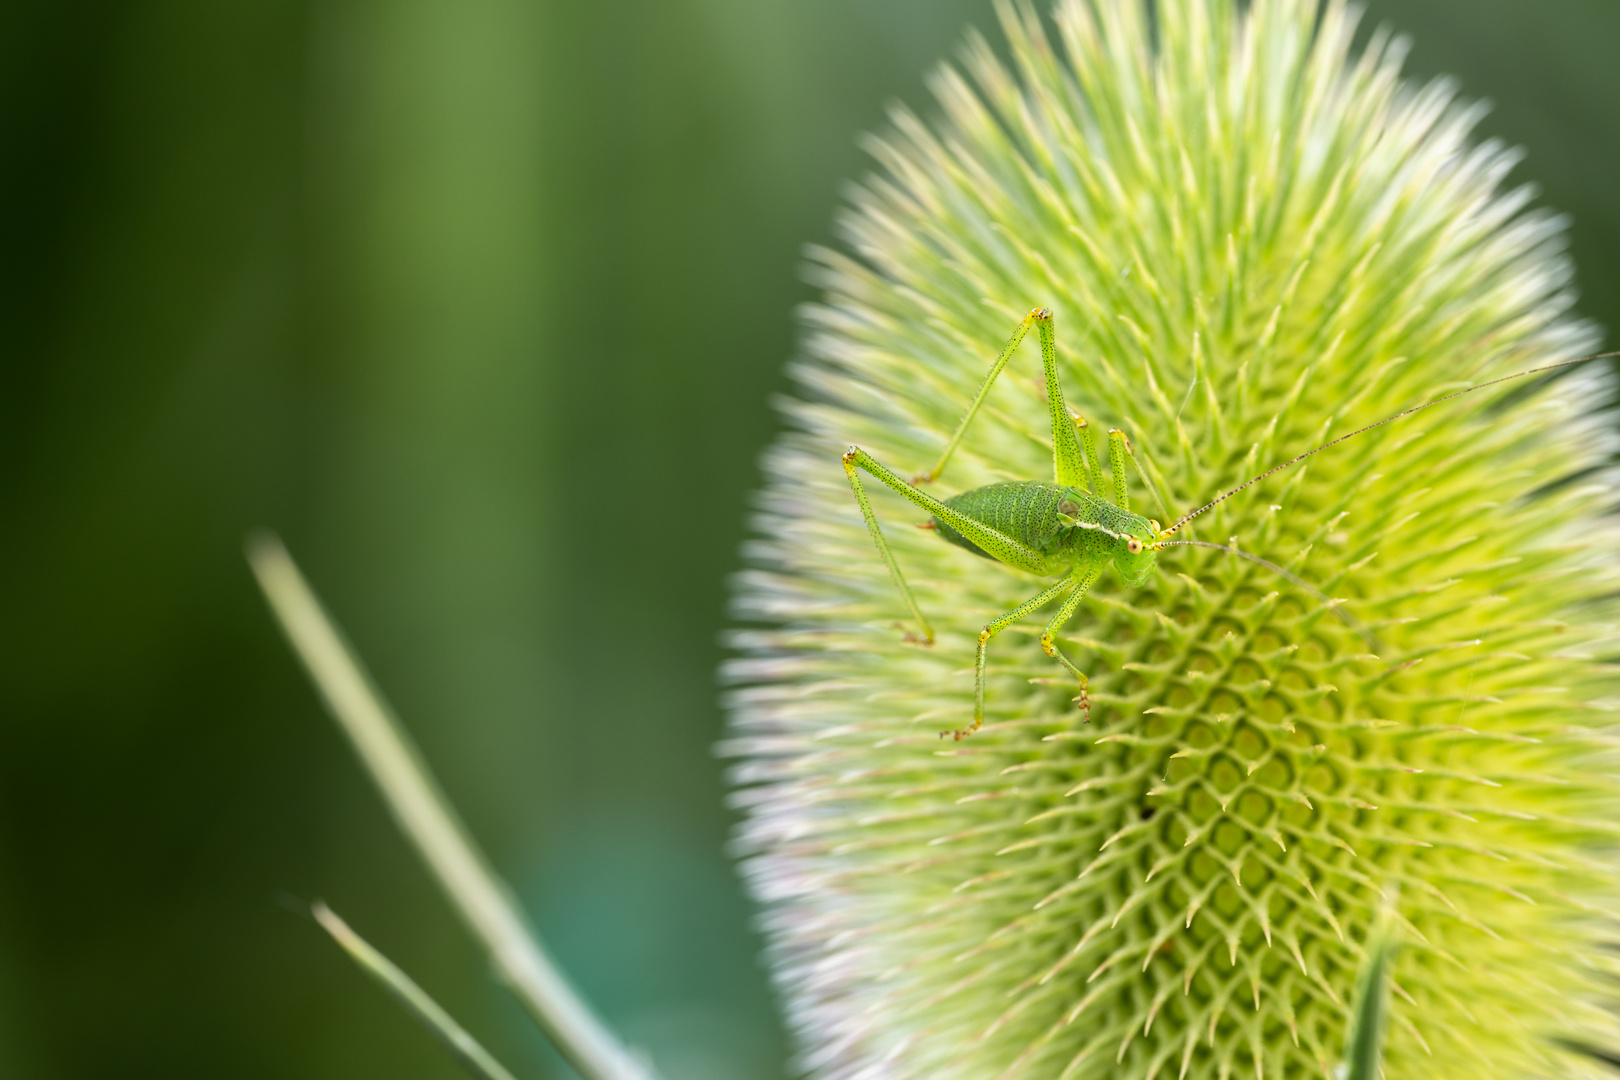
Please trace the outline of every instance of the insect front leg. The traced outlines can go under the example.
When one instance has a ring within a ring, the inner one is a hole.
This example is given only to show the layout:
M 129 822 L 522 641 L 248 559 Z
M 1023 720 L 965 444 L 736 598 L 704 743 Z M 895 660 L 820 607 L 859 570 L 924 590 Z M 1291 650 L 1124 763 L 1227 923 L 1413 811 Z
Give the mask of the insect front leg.
M 1079 681 L 1080 693 L 1076 700 L 1079 709 L 1085 713 L 1086 722 L 1090 723 L 1090 704 L 1088 694 L 1088 677 L 1062 651 L 1056 644 L 1055 637 L 1075 614 L 1083 598 L 1100 577 L 1103 571 L 1103 566 L 1092 566 L 1082 571 L 1078 570 L 1073 580 L 1078 582 L 1073 592 L 1045 628 L 1040 641 L 1043 650 L 1046 654 L 1059 660 Z
M 1115 503 L 1120 509 L 1129 511 L 1130 507 L 1126 482 L 1125 463 L 1128 447 L 1128 441 L 1124 433 L 1117 429 L 1110 429 L 1109 434 L 1109 452 Z
M 969 728 L 940 733 L 941 738 L 950 735 L 958 741 L 978 730 L 983 725 L 985 668 L 989 641 L 1002 630 L 1074 587 L 1074 578 L 1066 578 L 986 625 L 979 635 L 975 667 L 975 698 L 973 723 Z
M 1099 496 L 1103 496 L 1101 470 L 1088 421 L 1083 417 L 1075 414 L 1074 422 L 1079 432 L 1079 437 L 1082 448 L 1084 464 L 1088 483 L 1088 490 Z

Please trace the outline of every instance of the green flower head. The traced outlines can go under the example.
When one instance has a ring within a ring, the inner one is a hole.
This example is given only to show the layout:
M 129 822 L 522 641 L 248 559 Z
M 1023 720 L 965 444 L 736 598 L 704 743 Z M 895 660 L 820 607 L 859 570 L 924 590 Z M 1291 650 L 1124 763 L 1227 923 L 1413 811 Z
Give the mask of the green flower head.
M 1090 719 L 1075 707 L 1076 683 L 1038 641 L 1056 602 L 994 638 L 986 673 L 986 726 L 958 743 L 937 736 L 970 720 L 979 629 L 1050 585 L 916 528 L 928 515 L 875 482 L 869 498 L 937 640 L 925 645 L 863 522 L 838 458 L 853 443 L 908 478 L 937 460 L 1006 338 L 1032 306 L 1051 308 L 1066 401 L 1097 428 L 1127 431 L 1148 482 L 1132 476 L 1134 509 L 1168 522 L 1298 452 L 1451 390 L 1588 351 L 1596 334 L 1575 319 L 1560 224 L 1503 184 L 1514 154 L 1468 137 L 1478 114 L 1446 85 L 1402 81 L 1399 44 L 1380 34 L 1353 56 L 1353 14 L 1308 0 L 1066 0 L 1050 34 L 1031 12 L 1004 12 L 1010 67 L 979 37 L 933 81 L 943 116 L 930 125 L 901 110 L 872 149 L 880 165 L 840 221 L 847 250 L 814 253 L 823 302 L 811 309 L 790 430 L 770 452 L 751 570 L 742 575 L 731 736 L 746 874 L 763 904 L 776 974 L 811 1076 L 829 1078 L 1305 1077 L 1332 1073 L 1369 927 L 1387 901 L 1399 928 L 1386 1065 L 1388 1077 L 1603 1076 L 1592 1050 L 1620 1048 L 1611 939 L 1620 896 L 1620 792 L 1608 714 L 1616 683 L 1606 664 L 1620 556 L 1604 465 L 1613 449 L 1600 364 L 1490 389 L 1368 432 L 1232 496 L 1176 535 L 1241 548 L 1287 573 L 1202 547 L 1166 547 L 1138 587 L 1106 574 L 1058 642 L 1089 677 Z M 942 498 L 995 481 L 1052 479 L 1053 435 L 1039 352 L 1020 345 L 932 492 Z

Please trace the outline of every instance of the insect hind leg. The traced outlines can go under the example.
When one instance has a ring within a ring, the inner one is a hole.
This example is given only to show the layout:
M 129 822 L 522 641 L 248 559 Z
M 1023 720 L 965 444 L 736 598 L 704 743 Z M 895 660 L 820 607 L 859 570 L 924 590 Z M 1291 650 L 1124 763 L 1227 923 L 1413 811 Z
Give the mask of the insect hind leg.
M 1055 573 L 1046 556 L 1039 551 L 955 509 L 904 480 L 859 447 L 852 447 L 841 458 L 880 551 L 887 551 L 887 544 L 883 542 L 856 470 L 863 470 L 975 544 L 986 554 L 1002 563 L 1044 577 Z
M 1073 420 L 1065 404 L 1058 373 L 1052 312 L 1047 308 L 1035 308 L 1024 317 L 986 375 L 962 420 L 948 441 L 939 459 L 928 472 L 916 478 L 919 483 L 932 482 L 939 477 L 959 445 L 964 434 L 979 412 L 992 386 L 1032 326 L 1037 329 L 1042 357 L 1053 438 L 1055 480 L 1064 485 L 1078 485 L 1087 483 L 1087 472 L 1076 437 Z
M 859 454 L 853 449 L 842 457 L 843 465 L 870 534 L 913 616 L 923 632 L 920 638 L 907 634 L 908 638 L 929 645 L 934 644 L 934 632 L 922 613 L 892 551 L 886 541 L 860 478 L 856 463 Z

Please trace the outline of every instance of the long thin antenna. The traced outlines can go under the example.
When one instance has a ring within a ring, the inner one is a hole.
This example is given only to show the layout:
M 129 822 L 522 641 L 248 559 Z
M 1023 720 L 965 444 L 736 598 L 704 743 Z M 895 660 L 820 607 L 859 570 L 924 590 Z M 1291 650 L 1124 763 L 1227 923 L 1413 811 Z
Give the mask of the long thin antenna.
M 1382 644 L 1371 630 L 1344 610 L 1341 606 L 1319 589 L 1304 579 L 1275 563 L 1237 548 L 1209 542 L 1188 540 L 1159 541 L 1151 546 L 1155 549 L 1167 546 L 1196 546 L 1225 552 L 1248 560 L 1274 572 L 1307 592 L 1333 611 L 1376 650 L 1382 650 Z
M 1180 519 L 1163 531 L 1162 536 L 1169 536 L 1187 522 L 1248 487 L 1315 454 L 1368 431 L 1434 406 L 1475 391 L 1530 375 L 1554 370 L 1593 360 L 1620 356 L 1620 352 L 1607 352 L 1577 358 L 1526 370 L 1515 374 L 1494 379 L 1449 394 L 1423 404 L 1406 409 L 1376 422 L 1336 438 L 1269 469 L 1228 491 Z

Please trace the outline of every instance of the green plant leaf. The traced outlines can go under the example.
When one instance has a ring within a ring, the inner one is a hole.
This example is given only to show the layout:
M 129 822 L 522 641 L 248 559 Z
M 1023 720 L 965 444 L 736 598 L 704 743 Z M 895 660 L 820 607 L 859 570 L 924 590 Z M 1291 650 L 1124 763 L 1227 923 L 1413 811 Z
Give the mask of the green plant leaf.
M 323 902 L 318 901 L 310 907 L 314 918 L 359 966 L 380 984 L 430 1031 L 468 1072 L 485 1080 L 515 1080 L 512 1074 L 499 1063 L 467 1032 L 406 974 L 353 930 Z
M 417 849 L 463 919 L 488 950 L 496 968 L 561 1054 L 588 1080 L 656 1080 L 650 1068 L 626 1051 L 568 984 L 522 916 L 510 894 L 466 832 L 410 740 L 323 609 L 279 539 L 265 533 L 249 539 L 248 560 L 274 612 L 324 700 L 375 781 L 397 823 Z
M 1346 1042 L 1345 1061 L 1341 1068 L 1342 1080 L 1380 1080 L 1386 1023 L 1390 973 L 1399 944 L 1392 904 L 1386 903 L 1366 942 L 1366 957 L 1357 982 L 1356 995 Z

